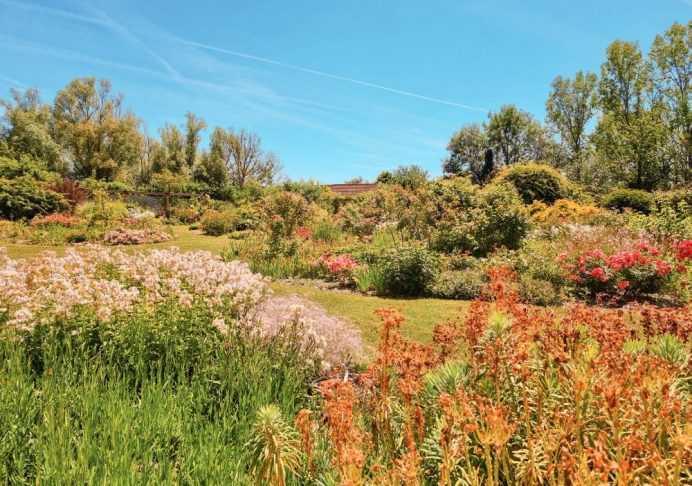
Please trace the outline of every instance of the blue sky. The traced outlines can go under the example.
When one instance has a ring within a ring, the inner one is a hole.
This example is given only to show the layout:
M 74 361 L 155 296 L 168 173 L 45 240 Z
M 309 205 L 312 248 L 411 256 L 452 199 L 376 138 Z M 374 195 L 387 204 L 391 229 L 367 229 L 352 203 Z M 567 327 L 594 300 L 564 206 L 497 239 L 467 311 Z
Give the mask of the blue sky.
M 278 154 L 287 176 L 335 183 L 359 175 L 370 179 L 396 165 L 416 163 L 437 175 L 449 136 L 464 123 L 484 121 L 487 111 L 511 102 L 543 119 L 545 101 L 552 79 L 558 75 L 572 76 L 579 69 L 598 71 L 607 45 L 615 39 L 637 40 L 646 51 L 654 37 L 675 21 L 686 22 L 692 14 L 692 0 L 590 0 L 584 1 L 528 0 L 441 0 L 243 1 L 229 0 L 172 2 L 159 0 L 111 2 L 71 0 L 49 2 L 0 0 L 0 96 L 6 97 L 11 87 L 37 86 L 47 101 L 72 78 L 88 75 L 109 78 L 115 91 L 125 94 L 126 105 L 142 118 L 153 135 L 166 121 L 181 124 L 188 109 L 207 120 L 210 126 L 244 127 L 259 133 L 266 148 Z

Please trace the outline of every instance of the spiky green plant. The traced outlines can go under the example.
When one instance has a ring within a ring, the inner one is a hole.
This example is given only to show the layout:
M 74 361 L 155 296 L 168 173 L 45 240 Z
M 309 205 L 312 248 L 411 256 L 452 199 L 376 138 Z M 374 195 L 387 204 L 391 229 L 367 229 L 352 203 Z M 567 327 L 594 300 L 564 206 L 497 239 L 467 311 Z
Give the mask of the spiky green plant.
M 277 486 L 285 486 L 288 474 L 297 474 L 301 456 L 297 432 L 283 419 L 283 415 L 276 405 L 270 404 L 260 408 L 252 428 L 251 437 L 246 446 L 251 459 L 251 470 L 256 481 Z

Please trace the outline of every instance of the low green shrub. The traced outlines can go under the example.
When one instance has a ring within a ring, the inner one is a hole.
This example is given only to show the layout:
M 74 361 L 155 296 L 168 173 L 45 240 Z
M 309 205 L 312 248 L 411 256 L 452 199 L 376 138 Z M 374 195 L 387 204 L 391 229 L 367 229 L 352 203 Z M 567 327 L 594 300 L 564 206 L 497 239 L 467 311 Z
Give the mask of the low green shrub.
M 531 226 L 527 209 L 521 202 L 515 189 L 508 185 L 497 185 L 493 184 L 483 189 L 480 196 L 479 208 L 473 213 L 473 234 L 476 244 L 473 252 L 479 255 L 488 254 L 496 248 L 503 247 L 510 249 L 516 249 L 520 247 Z
M 0 217 L 11 220 L 30 219 L 37 215 L 66 212 L 71 206 L 63 196 L 47 188 L 43 184 L 29 176 L 21 176 L 13 180 L 0 178 Z
M 542 279 L 538 279 L 527 275 L 521 275 L 519 279 L 519 286 L 520 296 L 523 302 L 535 305 L 544 306 L 559 305 L 563 299 L 560 290 L 554 286 L 551 282 Z
M 379 267 L 375 265 L 357 267 L 353 272 L 353 280 L 359 290 L 365 293 L 371 291 L 373 291 L 378 294 L 385 293 L 386 289 L 385 287 L 386 283 L 383 270 Z
M 378 259 L 377 267 L 382 273 L 382 292 L 391 295 L 412 296 L 423 295 L 439 273 L 440 262 L 434 254 L 423 248 L 417 246 L 405 245 L 386 249 Z
M 649 214 L 654 208 L 654 196 L 650 193 L 642 190 L 634 189 L 616 189 L 603 198 L 601 205 L 606 208 L 620 211 L 628 209 L 645 214 Z
M 472 300 L 480 297 L 487 283 L 487 280 L 483 271 L 478 269 L 467 269 L 463 270 L 456 270 L 441 272 L 429 287 L 429 293 L 433 296 L 441 298 L 449 299 Z

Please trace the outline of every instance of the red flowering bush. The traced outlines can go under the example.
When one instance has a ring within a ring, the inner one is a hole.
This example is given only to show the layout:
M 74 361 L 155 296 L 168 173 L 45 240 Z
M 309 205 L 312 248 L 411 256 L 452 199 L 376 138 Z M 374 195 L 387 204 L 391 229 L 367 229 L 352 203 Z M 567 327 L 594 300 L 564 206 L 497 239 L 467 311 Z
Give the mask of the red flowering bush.
M 66 227 L 72 227 L 79 223 L 79 218 L 65 213 L 52 213 L 47 215 L 34 217 L 30 224 L 33 227 L 41 227 L 55 225 Z
M 620 294 L 627 297 L 635 297 L 640 295 L 660 292 L 677 280 L 677 274 L 687 273 L 686 262 L 692 258 L 692 242 L 685 240 L 672 247 L 676 254 L 665 253 L 645 243 L 638 243 L 635 250 L 621 252 L 609 255 L 597 249 L 584 251 L 576 257 L 570 257 L 564 253 L 559 256 L 558 260 L 564 262 L 567 273 L 566 277 L 573 282 L 577 289 L 584 290 L 591 296 Z

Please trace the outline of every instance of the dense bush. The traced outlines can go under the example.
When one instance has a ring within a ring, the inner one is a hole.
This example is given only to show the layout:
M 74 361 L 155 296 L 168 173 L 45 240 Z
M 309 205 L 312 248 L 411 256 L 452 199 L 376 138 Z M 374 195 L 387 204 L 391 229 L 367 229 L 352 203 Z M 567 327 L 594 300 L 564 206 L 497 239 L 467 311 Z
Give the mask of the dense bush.
M 515 187 L 525 204 L 530 204 L 536 200 L 551 204 L 560 199 L 567 199 L 574 195 L 575 189 L 571 183 L 555 169 L 546 165 L 533 163 L 517 164 L 505 167 L 498 174 L 492 182 L 497 183 L 509 183 Z
M 679 208 L 681 203 L 684 203 L 684 206 L 688 208 L 692 208 L 692 188 L 688 188 L 684 189 L 657 192 L 654 196 L 656 205 L 659 210 L 663 208 L 671 208 L 675 210 Z
M 307 200 L 299 194 L 292 192 L 282 191 L 275 194 L 268 195 L 259 203 L 259 207 L 263 214 L 263 222 L 271 237 L 275 239 L 292 238 L 298 227 L 307 225 L 311 222 L 313 215 L 313 209 Z
M 621 210 L 628 209 L 645 214 L 649 214 L 654 209 L 654 198 L 652 194 L 643 190 L 631 189 L 616 189 L 603 198 L 602 205 L 603 207 L 615 210 Z
M 54 181 L 58 179 L 58 174 L 48 171 L 42 163 L 32 158 L 24 156 L 18 160 L 13 158 L 4 157 L 0 157 L 0 179 L 15 179 L 23 176 L 27 176 L 42 181 Z
M 439 262 L 436 256 L 423 248 L 415 246 L 401 246 L 386 249 L 380 256 L 377 265 L 381 272 L 382 284 L 384 292 L 391 295 L 414 296 L 424 294 L 439 272 Z
M 92 200 L 78 207 L 76 213 L 83 219 L 93 225 L 97 225 L 108 228 L 120 225 L 129 214 L 129 211 L 126 204 L 121 201 L 111 199 L 108 193 L 100 189 L 94 191 L 92 195 Z
M 484 273 L 478 269 L 466 269 L 464 270 L 456 270 L 441 272 L 429 287 L 429 293 L 433 296 L 441 298 L 450 299 L 472 300 L 480 297 L 487 283 Z
M 222 211 L 220 211 L 211 209 L 204 212 L 200 220 L 200 226 L 205 233 L 214 236 L 220 236 L 235 231 L 238 227 L 240 219 L 238 212 L 232 208 L 228 208 Z
M 69 204 L 63 196 L 46 188 L 39 181 L 27 176 L 22 176 L 12 180 L 0 178 L 0 216 L 10 220 L 30 219 L 37 215 L 63 212 L 69 210 Z
M 520 247 L 530 228 L 529 214 L 526 208 L 521 202 L 516 191 L 510 185 L 489 185 L 481 191 L 479 207 L 473 214 L 473 234 L 476 244 L 473 252 L 480 255 L 487 254 L 496 248 L 503 247 L 510 249 L 516 249 Z
M 535 201 L 528 208 L 533 221 L 544 224 L 581 223 L 583 224 L 592 221 L 602 210 L 592 205 L 583 205 L 573 201 L 565 199 L 559 199 L 549 206 L 540 201 Z

